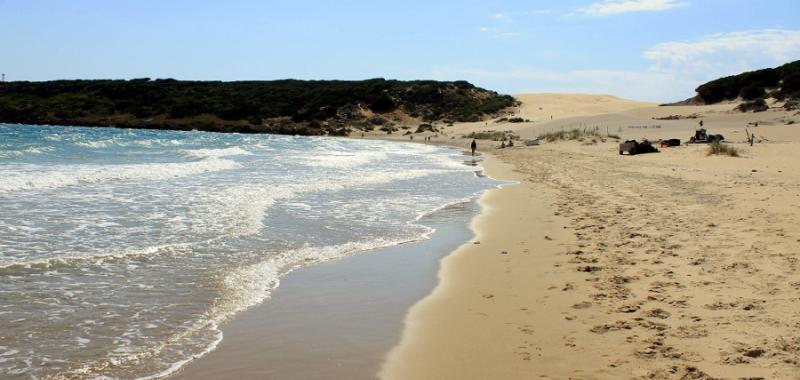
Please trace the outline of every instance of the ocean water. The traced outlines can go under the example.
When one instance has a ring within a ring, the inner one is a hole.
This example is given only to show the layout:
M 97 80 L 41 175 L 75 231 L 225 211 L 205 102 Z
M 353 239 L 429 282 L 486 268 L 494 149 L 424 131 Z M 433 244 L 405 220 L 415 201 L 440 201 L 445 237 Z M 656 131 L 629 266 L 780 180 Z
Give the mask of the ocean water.
M 219 326 L 243 310 L 267 300 L 285 273 L 309 265 L 426 238 L 433 230 L 418 223 L 419 218 L 448 205 L 469 201 L 499 183 L 477 174 L 478 167 L 463 165 L 465 158 L 459 150 L 424 145 L 327 138 L 39 126 L 0 124 L 0 379 L 85 378 L 157 378 L 173 372 L 182 365 L 211 351 L 223 338 Z

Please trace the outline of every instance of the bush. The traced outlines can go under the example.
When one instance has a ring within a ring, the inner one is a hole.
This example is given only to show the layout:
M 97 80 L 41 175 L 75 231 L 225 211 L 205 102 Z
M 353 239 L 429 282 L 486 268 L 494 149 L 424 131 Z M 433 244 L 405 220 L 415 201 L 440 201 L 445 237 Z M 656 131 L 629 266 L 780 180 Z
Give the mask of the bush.
M 740 153 L 739 149 L 730 145 L 722 143 L 717 140 L 709 145 L 707 153 L 708 156 L 715 155 L 726 155 L 732 157 L 740 157 Z
M 800 92 L 800 73 L 794 73 L 785 77 L 781 85 L 781 91 L 785 93 L 795 93 Z
M 435 132 L 433 133 L 439 132 L 438 129 L 431 125 L 432 124 L 423 123 L 418 126 L 415 133 L 421 133 L 426 131 Z
M 390 97 L 386 95 L 382 95 L 377 99 L 370 104 L 370 108 L 377 113 L 385 113 L 394 111 L 397 107 L 396 102 Z
M 386 122 L 387 121 L 383 118 L 378 116 L 373 116 L 367 121 L 371 124 L 374 125 L 384 125 Z
M 745 100 L 753 100 L 757 99 L 762 98 L 766 95 L 765 88 L 751 85 L 746 87 L 742 88 L 739 95 Z
M 510 131 L 495 131 L 485 131 L 473 132 L 463 137 L 476 139 L 481 140 L 485 140 L 502 141 L 512 139 L 519 139 L 519 136 Z
M 773 69 L 769 68 L 726 77 L 711 81 L 700 86 L 696 90 L 698 99 L 707 104 L 717 103 L 724 100 L 732 100 L 739 96 L 747 100 L 751 100 L 767 96 L 766 90 L 780 87 L 779 91 L 774 91 L 768 95 L 780 99 L 800 97 L 800 61 L 794 61 Z
M 380 130 L 385 132 L 388 134 L 390 134 L 396 131 L 398 131 L 398 128 L 395 127 L 390 125 L 385 125 L 381 127 Z
M 743 112 L 750 112 L 748 111 L 757 112 L 761 112 L 765 111 L 769 109 L 769 107 L 764 99 L 755 99 L 755 100 L 744 102 L 737 106 L 736 110 Z

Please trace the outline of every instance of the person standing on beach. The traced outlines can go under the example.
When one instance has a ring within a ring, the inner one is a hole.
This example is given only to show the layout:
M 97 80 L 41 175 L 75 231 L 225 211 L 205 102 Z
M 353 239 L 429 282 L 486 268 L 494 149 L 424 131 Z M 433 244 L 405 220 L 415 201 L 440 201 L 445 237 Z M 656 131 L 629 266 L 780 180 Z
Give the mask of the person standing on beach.
M 477 144 L 475 139 L 474 138 L 471 144 L 471 148 L 472 156 L 475 156 L 475 152 L 477 147 Z

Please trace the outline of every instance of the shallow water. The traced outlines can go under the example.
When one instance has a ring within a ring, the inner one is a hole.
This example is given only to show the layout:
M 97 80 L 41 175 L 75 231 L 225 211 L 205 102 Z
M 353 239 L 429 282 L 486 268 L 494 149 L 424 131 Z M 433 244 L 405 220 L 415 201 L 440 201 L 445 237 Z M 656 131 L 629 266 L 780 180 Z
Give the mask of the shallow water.
M 186 132 L 0 125 L 0 327 L 0 373 L 5 378 L 91 378 L 101 376 L 135 378 L 168 373 L 187 361 L 212 349 L 222 337 L 218 326 L 242 310 L 266 300 L 283 275 L 297 268 L 426 237 L 432 230 L 416 222 L 420 217 L 444 206 L 465 201 L 498 183 L 475 175 L 476 168 L 463 166 L 460 151 L 424 145 L 326 138 Z

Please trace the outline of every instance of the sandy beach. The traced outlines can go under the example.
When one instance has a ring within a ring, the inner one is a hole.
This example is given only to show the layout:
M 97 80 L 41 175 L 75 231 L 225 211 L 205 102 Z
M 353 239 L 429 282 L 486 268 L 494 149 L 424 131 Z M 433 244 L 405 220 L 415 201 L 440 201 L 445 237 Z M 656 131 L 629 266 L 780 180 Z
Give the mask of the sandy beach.
M 800 378 L 800 276 L 797 272 L 800 243 L 800 171 L 797 167 L 800 136 L 796 129 L 797 114 L 777 109 L 755 114 L 731 111 L 735 105 L 656 107 L 651 104 L 615 103 L 601 114 L 593 107 L 555 116 L 553 121 L 492 125 L 490 129 L 511 130 L 524 138 L 564 128 L 587 128 L 635 139 L 681 138 L 685 142 L 702 120 L 710 133 L 721 133 L 742 152 L 742 157 L 708 156 L 706 144 L 666 148 L 656 155 L 618 156 L 616 140 L 609 138 L 550 143 L 539 146 L 495 149 L 499 142 L 478 141 L 493 157 L 486 164 L 488 174 L 521 182 L 489 193 L 482 200 L 486 210 L 472 223 L 478 237 L 443 260 L 437 289 L 409 311 L 402 341 L 389 355 L 379 377 L 386 379 L 646 378 L 651 379 L 708 378 Z M 481 129 L 481 125 L 467 124 L 445 129 L 450 137 Z M 532 112 L 556 107 L 526 103 L 517 112 L 522 117 L 533 117 Z M 745 144 L 745 127 L 759 136 L 754 147 Z M 658 120 L 671 115 L 681 115 L 673 120 Z M 446 135 L 438 142 L 453 143 Z
M 0 0 L 0 31 L 5 31 L 0 69 L 0 380 L 107 379 L 164 380 L 563 380 L 800 380 L 800 0 L 746 1 L 632 0 L 518 1 L 202 1 L 46 1 Z
M 176 378 L 206 378 L 235 373 L 248 378 L 263 376 L 323 378 L 337 374 L 354 378 L 411 379 L 618 379 L 622 378 L 667 379 L 752 378 L 791 379 L 800 377 L 800 276 L 797 272 L 800 239 L 800 170 L 797 166 L 800 136 L 792 122 L 800 121 L 797 114 L 776 109 L 757 114 L 732 112 L 733 105 L 663 107 L 601 95 L 518 94 L 523 103 L 511 116 L 529 119 L 522 123 L 487 122 L 455 124 L 437 132 L 416 133 L 414 141 L 467 148 L 469 132 L 507 129 L 524 139 L 563 129 L 578 128 L 635 139 L 689 138 L 702 120 L 710 133 L 722 133 L 741 153 L 741 157 L 707 156 L 707 144 L 664 148 L 657 154 L 619 156 L 617 139 L 601 137 L 498 149 L 499 141 L 478 140 L 479 149 L 487 158 L 482 164 L 490 177 L 517 182 L 485 193 L 480 200 L 482 211 L 470 224 L 475 236 L 442 259 L 437 284 L 417 286 L 417 295 L 403 295 L 406 306 L 433 286 L 433 291 L 414 305 L 401 323 L 401 311 L 368 329 L 349 328 L 346 340 L 357 344 L 336 350 L 337 332 L 349 313 L 372 315 L 367 303 L 344 302 L 338 318 L 297 322 L 314 328 L 302 342 L 316 342 L 310 349 L 292 338 L 291 344 L 277 344 L 287 359 L 270 362 L 261 355 L 287 335 L 295 315 L 312 315 L 322 305 L 294 304 L 299 313 L 281 312 L 281 295 L 231 322 L 220 349 L 188 366 Z M 364 138 L 410 141 L 409 136 L 372 132 Z M 350 354 L 359 355 L 359 364 L 334 365 L 333 359 Z M 754 147 L 744 143 L 745 128 L 759 136 Z M 333 263 L 333 273 L 354 273 L 346 263 Z M 296 295 L 306 290 L 287 279 L 286 291 Z M 361 294 L 349 284 L 339 294 Z M 319 342 L 333 350 L 313 354 Z M 298 272 L 315 280 L 314 269 Z M 378 255 L 374 263 L 391 261 Z M 357 354 L 366 347 L 377 352 Z M 391 294 L 383 303 L 399 299 Z M 374 347 L 362 341 L 379 341 Z M 338 294 L 332 287 L 323 293 Z

